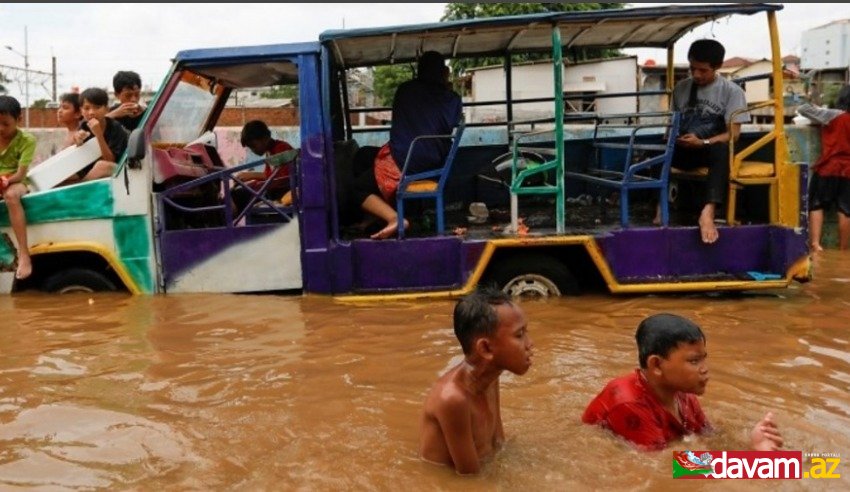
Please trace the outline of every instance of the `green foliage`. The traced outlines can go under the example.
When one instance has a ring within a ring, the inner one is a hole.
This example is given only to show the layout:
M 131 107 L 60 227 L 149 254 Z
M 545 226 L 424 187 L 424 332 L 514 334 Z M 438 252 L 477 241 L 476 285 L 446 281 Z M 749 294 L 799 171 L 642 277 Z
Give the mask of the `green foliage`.
M 278 86 L 273 86 L 268 90 L 259 93 L 260 98 L 276 99 L 296 99 L 298 96 L 298 85 L 280 85 Z
M 821 94 L 821 104 L 826 107 L 834 108 L 837 101 L 839 93 L 844 84 L 837 82 L 829 82 L 824 84 L 822 93 Z
M 47 104 L 51 102 L 50 99 L 46 99 L 42 98 L 43 99 L 38 99 L 34 101 L 31 105 L 32 108 L 38 109 L 42 109 L 47 107 Z
M 623 8 L 624 3 L 563 3 L 447 3 L 441 21 L 494 17 L 540 13 L 565 12 Z M 621 54 L 618 50 L 576 49 L 564 54 L 565 58 L 574 62 L 591 59 L 615 57 Z M 456 60 L 452 64 L 453 70 L 456 74 L 461 73 L 470 68 L 491 65 L 500 65 L 504 62 L 499 58 L 477 58 L 475 59 Z M 545 53 L 538 54 L 524 54 L 512 55 L 512 63 L 550 58 L 551 54 Z
M 578 11 L 621 8 L 626 4 L 620 3 L 447 3 L 441 21 L 528 14 L 537 13 Z M 378 104 L 390 107 L 397 87 L 403 82 L 412 78 L 414 71 L 412 64 L 403 64 L 376 67 L 373 78 L 374 93 Z M 459 74 L 469 68 L 503 63 L 501 58 L 478 58 L 457 60 L 452 62 L 453 73 Z M 564 54 L 573 61 L 616 56 L 620 55 L 618 50 L 579 50 Z M 539 54 L 518 54 L 512 56 L 512 62 L 517 62 L 550 58 L 550 52 Z M 460 87 L 454 87 L 458 92 L 462 92 Z
M 622 8 L 625 4 L 621 3 L 571 3 L 563 2 L 561 3 L 447 3 L 441 21 L 490 17 L 531 14 L 536 13 L 581 11 Z
M 376 67 L 374 71 L 373 80 L 374 93 L 376 98 L 376 103 L 383 106 L 391 106 L 397 87 L 402 83 L 413 78 L 414 69 L 412 64 L 400 64 L 398 65 L 389 65 Z

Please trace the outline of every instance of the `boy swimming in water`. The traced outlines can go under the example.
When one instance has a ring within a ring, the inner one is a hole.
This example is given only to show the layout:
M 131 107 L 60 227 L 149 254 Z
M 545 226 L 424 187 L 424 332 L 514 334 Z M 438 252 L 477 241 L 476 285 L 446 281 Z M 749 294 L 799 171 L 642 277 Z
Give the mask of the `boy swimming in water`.
M 644 450 L 663 450 L 668 443 L 687 434 L 705 434 L 711 429 L 696 396 L 704 393 L 709 379 L 706 358 L 705 337 L 699 326 L 687 319 L 677 315 L 663 313 L 648 317 L 641 322 L 636 333 L 640 368 L 631 373 L 612 380 L 589 404 L 582 417 L 584 423 L 601 425 Z M 782 446 L 783 440 L 770 412 L 754 426 L 750 434 L 753 450 L 772 451 Z
M 530 368 L 533 344 L 528 334 L 526 318 L 521 308 L 512 302 L 508 295 L 496 290 L 482 289 L 460 300 L 454 308 L 454 330 L 463 350 L 464 360 L 440 377 L 430 391 L 426 399 L 420 425 L 420 456 L 427 461 L 452 466 L 460 474 L 479 473 L 482 460 L 491 455 L 505 440 L 500 410 L 499 378 L 504 369 L 521 376 Z

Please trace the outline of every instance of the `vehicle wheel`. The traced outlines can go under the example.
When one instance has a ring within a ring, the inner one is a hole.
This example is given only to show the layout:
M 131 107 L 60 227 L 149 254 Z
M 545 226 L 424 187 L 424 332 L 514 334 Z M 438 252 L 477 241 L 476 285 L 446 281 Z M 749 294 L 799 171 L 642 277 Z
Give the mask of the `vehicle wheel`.
M 509 257 L 492 266 L 483 285 L 495 284 L 497 288 L 514 297 L 521 297 L 544 298 L 552 296 L 577 295 L 579 291 L 577 281 L 567 267 L 561 262 L 551 257 L 544 255 L 520 255 Z
M 111 280 L 101 273 L 92 270 L 80 268 L 72 268 L 57 272 L 49 276 L 42 285 L 42 289 L 47 292 L 64 294 L 68 293 L 83 292 L 88 293 L 102 291 L 117 291 L 118 289 Z

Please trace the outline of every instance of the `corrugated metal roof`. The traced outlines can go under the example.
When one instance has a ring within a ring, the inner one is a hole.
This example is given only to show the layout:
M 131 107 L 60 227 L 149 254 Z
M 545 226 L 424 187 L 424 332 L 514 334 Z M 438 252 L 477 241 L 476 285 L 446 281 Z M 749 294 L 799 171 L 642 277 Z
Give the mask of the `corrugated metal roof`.
M 509 52 L 547 51 L 551 49 L 551 30 L 554 25 L 560 26 L 562 46 L 590 48 L 668 47 L 685 34 L 699 25 L 731 15 L 750 15 L 761 12 L 782 10 L 782 5 L 758 3 L 708 5 L 679 5 L 558 13 L 549 13 L 451 21 L 436 23 L 376 28 L 326 31 L 320 35 L 320 42 L 328 44 L 338 63 L 346 67 L 352 67 L 411 61 L 424 51 L 435 50 L 451 58 L 502 54 Z

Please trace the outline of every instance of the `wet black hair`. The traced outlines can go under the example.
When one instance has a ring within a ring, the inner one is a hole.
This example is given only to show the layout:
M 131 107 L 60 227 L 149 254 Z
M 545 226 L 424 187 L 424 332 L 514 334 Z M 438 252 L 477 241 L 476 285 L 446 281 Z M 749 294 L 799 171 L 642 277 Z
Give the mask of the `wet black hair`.
M 74 109 L 78 111 L 81 105 L 80 102 L 80 95 L 76 93 L 68 92 L 70 93 L 63 93 L 60 97 L 60 102 L 66 102 L 73 105 Z
M 839 92 L 835 105 L 835 108 L 843 111 L 850 112 L 850 85 L 845 85 Z
M 21 106 L 17 99 L 11 96 L 3 95 L 0 98 L 0 115 L 8 115 L 17 120 L 21 114 Z
M 434 51 L 425 51 L 418 60 L 417 69 L 417 78 L 426 82 L 440 84 L 444 82 L 444 74 L 447 69 L 444 56 L 438 52 Z
M 267 137 L 270 138 L 271 134 L 270 130 L 266 124 L 260 120 L 252 120 L 247 122 L 242 129 L 240 142 L 243 147 L 247 146 L 249 142 Z
M 648 358 L 652 355 L 657 355 L 666 358 L 672 350 L 676 348 L 680 343 L 692 343 L 705 340 L 705 336 L 699 326 L 690 320 L 678 315 L 667 313 L 660 313 L 646 318 L 639 324 L 635 336 L 638 348 L 640 368 L 646 368 Z
M 84 91 L 79 95 L 80 104 L 82 105 L 87 101 L 96 106 L 107 106 L 109 99 L 107 92 L 103 89 L 95 87 L 84 89 Z
M 453 315 L 454 331 L 456 336 L 462 347 L 464 354 L 470 354 L 476 338 L 483 336 L 491 336 L 495 333 L 499 321 L 495 306 L 509 304 L 513 301 L 509 295 L 497 289 L 490 287 L 482 287 L 458 301 L 454 309 Z
M 113 88 L 116 95 L 125 88 L 130 87 L 141 87 L 141 79 L 138 73 L 131 71 L 118 71 L 113 78 Z
M 719 68 L 723 63 L 725 55 L 725 49 L 721 43 L 712 39 L 701 39 L 693 42 L 688 51 L 687 58 L 692 61 L 708 63 L 713 68 Z

